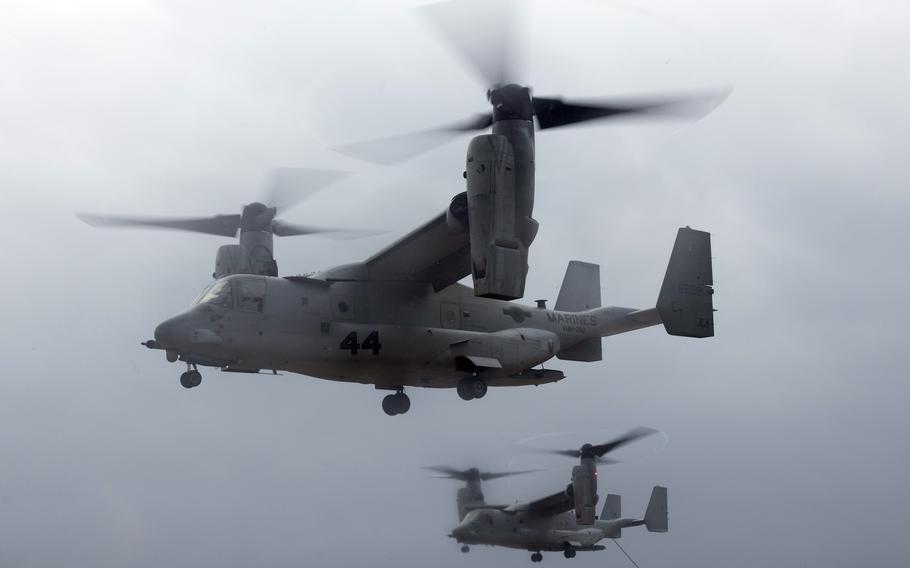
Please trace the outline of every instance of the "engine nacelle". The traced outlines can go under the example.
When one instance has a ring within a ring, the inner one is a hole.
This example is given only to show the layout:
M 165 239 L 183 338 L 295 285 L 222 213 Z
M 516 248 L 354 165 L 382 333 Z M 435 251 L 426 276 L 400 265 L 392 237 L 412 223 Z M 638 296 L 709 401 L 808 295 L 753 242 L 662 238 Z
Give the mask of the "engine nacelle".
M 484 504 L 484 497 L 479 488 L 467 487 L 463 487 L 458 490 L 456 499 L 458 511 L 458 519 L 460 522 L 472 508 Z
M 529 217 L 518 215 L 515 178 L 515 159 L 512 145 L 505 136 L 497 134 L 476 136 L 469 144 L 466 163 L 467 197 L 472 269 L 475 295 L 508 300 L 523 297 L 527 270 L 528 248 L 537 231 L 537 223 Z
M 598 500 L 596 470 L 592 467 L 585 465 L 576 465 L 572 471 L 572 484 L 576 522 L 581 525 L 592 525 L 595 520 L 597 500 Z
M 277 263 L 272 256 L 272 237 L 271 233 L 259 231 L 241 232 L 240 239 L 240 244 L 223 245 L 218 249 L 213 277 L 217 279 L 234 274 L 251 274 L 269 276 L 277 276 Z
M 220 245 L 216 255 L 215 269 L 213 274 L 213 278 L 218 279 L 232 274 L 245 273 L 245 263 L 243 258 L 241 246 L 238 244 Z

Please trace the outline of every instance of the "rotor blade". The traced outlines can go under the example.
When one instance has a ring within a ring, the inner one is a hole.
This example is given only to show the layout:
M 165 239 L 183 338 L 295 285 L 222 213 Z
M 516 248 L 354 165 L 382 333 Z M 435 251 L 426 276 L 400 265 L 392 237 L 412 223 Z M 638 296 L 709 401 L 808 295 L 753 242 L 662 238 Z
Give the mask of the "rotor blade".
M 612 465 L 616 464 L 621 463 L 620 461 L 612 458 L 603 457 L 595 458 L 596 463 L 603 465 Z
M 570 457 L 577 458 L 581 456 L 581 452 L 578 450 L 566 450 L 544 449 L 539 449 L 540 452 L 549 454 L 565 456 Z
M 272 231 L 275 236 L 289 236 L 312 235 L 330 238 L 337 240 L 347 240 L 380 234 L 384 231 L 357 230 L 341 228 L 331 228 L 296 224 L 276 219 L 272 221 Z
M 524 470 L 504 472 L 494 473 L 480 473 L 480 479 L 484 481 L 496 479 L 511 476 L 524 474 L 538 472 L 543 470 L 540 469 L 534 469 L 530 470 Z
M 427 5 L 418 9 L 422 16 L 432 23 L 437 31 L 463 61 L 467 63 L 487 87 L 499 86 L 519 81 L 517 37 L 518 19 L 523 13 L 517 2 L 509 0 L 452 0 Z
M 631 442 L 658 432 L 657 430 L 650 428 L 640 427 L 634 429 L 611 441 L 603 444 L 597 445 L 591 447 L 592 452 L 596 457 L 601 457 L 614 450 Z
M 681 117 L 698 117 L 706 115 L 723 102 L 730 95 L 729 91 L 670 97 L 639 97 L 622 99 L 618 98 L 603 102 L 594 100 L 590 101 L 569 102 L 559 98 L 533 97 L 534 107 L 540 129 L 545 129 L 624 115 L 639 115 Z
M 492 125 L 492 113 L 481 113 L 457 123 L 423 131 L 353 143 L 334 147 L 336 151 L 354 158 L 387 165 L 397 163 L 425 152 L 444 144 L 463 133 L 486 129 Z
M 468 472 L 464 470 L 460 470 L 446 466 L 425 466 L 422 468 L 442 474 L 442 477 L 447 478 L 451 478 L 463 480 L 467 478 Z
M 143 227 L 182 230 L 229 237 L 235 237 L 240 227 L 241 215 L 217 215 L 213 217 L 195 218 L 164 218 L 121 216 L 107 216 L 88 214 L 77 214 L 78 218 L 90 225 L 97 227 Z
M 283 211 L 295 205 L 345 176 L 347 172 L 319 169 L 297 168 L 277 168 L 270 171 L 266 185 L 263 192 L 262 202 L 270 207 Z
M 435 477 L 455 479 L 466 481 L 473 479 L 486 481 L 511 476 L 542 471 L 539 469 L 502 472 L 492 473 L 480 472 L 474 468 L 464 470 L 460 470 L 446 466 L 426 466 L 422 468 L 428 470 L 441 474 L 440 476 L 433 476 Z

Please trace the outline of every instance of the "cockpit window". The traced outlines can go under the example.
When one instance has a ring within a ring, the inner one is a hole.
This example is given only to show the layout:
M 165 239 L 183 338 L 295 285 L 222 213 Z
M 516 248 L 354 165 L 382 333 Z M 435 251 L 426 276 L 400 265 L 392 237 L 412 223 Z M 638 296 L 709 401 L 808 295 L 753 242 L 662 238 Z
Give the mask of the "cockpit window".
M 191 303 L 191 305 L 195 305 L 200 303 L 202 299 L 211 287 L 213 285 L 209 284 L 204 287 Z
M 204 304 L 215 305 L 227 308 L 233 308 L 233 302 L 231 282 L 226 280 L 221 280 L 216 282 L 203 293 L 197 300 L 196 304 Z
M 238 296 L 238 308 L 242 310 L 257 312 L 262 312 L 263 308 L 266 285 L 265 278 L 259 277 L 245 277 L 237 280 Z

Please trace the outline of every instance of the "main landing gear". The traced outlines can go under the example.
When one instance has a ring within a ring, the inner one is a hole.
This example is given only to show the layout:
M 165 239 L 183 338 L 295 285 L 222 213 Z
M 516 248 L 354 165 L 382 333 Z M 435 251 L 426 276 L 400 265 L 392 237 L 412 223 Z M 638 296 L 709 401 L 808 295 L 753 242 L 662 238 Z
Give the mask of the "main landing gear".
M 535 563 L 540 562 L 542 561 L 543 557 L 541 553 L 542 552 L 536 552 L 531 555 L 531 561 Z
M 382 401 L 382 408 L 385 413 L 390 416 L 393 416 L 406 413 L 410 408 L 411 403 L 409 397 L 403 392 L 403 388 L 399 388 L 397 393 L 385 396 Z
M 462 553 L 468 553 L 470 549 L 469 546 L 465 545 L 463 545 L 460 550 L 461 550 Z
M 487 384 L 481 379 L 474 377 L 460 380 L 457 384 L 456 389 L 459 397 L 465 400 L 469 400 L 482 398 L 487 393 Z
M 576 557 L 576 551 L 572 545 L 568 543 L 565 543 L 563 553 L 565 558 L 569 559 Z
M 200 372 L 193 366 L 188 365 L 188 370 L 181 375 L 180 380 L 180 385 L 187 389 L 198 387 L 201 383 L 202 377 Z

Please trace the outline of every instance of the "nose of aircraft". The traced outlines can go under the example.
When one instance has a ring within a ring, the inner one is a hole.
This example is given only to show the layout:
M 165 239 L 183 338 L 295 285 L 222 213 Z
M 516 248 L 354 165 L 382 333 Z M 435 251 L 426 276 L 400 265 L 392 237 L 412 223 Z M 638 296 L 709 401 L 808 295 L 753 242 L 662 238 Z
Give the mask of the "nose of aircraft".
M 458 539 L 466 537 L 470 535 L 471 529 L 466 523 L 462 523 L 454 528 L 451 532 L 451 537 Z
M 185 341 L 188 333 L 191 333 L 187 314 L 180 314 L 161 323 L 157 326 L 154 332 L 155 340 L 157 344 L 166 349 L 179 349 Z
M 156 327 L 154 333 L 155 342 L 159 345 L 165 348 L 173 348 L 175 341 L 175 326 L 172 322 L 172 318 L 163 322 Z

